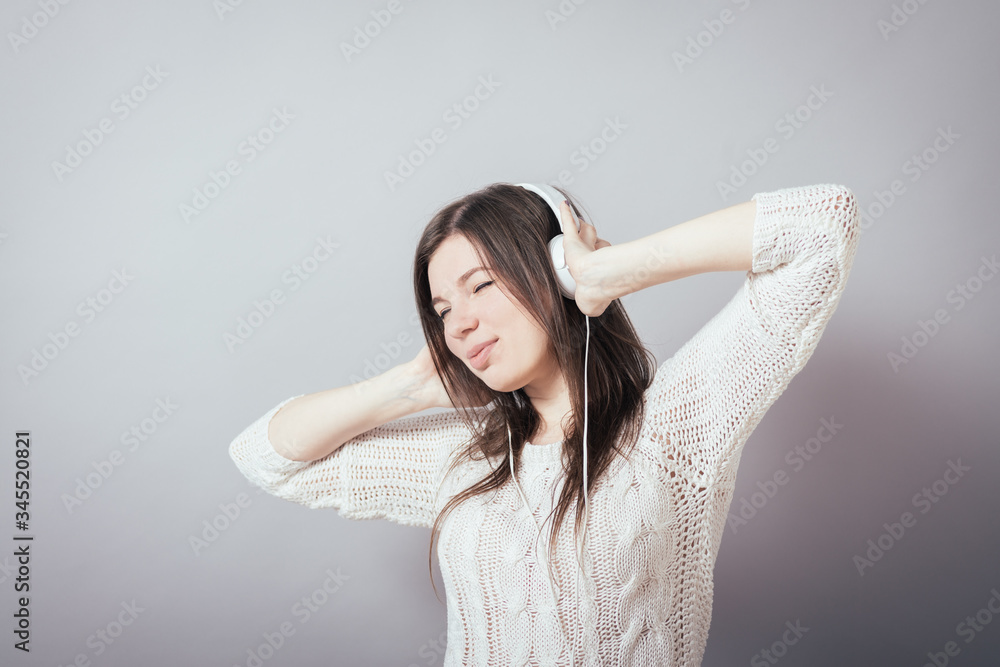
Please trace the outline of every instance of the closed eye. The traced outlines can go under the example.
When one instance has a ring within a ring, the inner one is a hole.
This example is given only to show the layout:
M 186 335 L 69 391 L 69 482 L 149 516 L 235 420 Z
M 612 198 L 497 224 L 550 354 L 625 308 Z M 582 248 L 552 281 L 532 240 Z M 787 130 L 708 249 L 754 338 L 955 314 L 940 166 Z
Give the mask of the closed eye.
M 475 293 L 479 292 L 481 288 L 492 285 L 494 281 L 488 281 L 478 285 L 474 291 Z M 450 311 L 450 308 L 444 308 L 438 316 L 438 320 L 443 320 L 445 315 Z

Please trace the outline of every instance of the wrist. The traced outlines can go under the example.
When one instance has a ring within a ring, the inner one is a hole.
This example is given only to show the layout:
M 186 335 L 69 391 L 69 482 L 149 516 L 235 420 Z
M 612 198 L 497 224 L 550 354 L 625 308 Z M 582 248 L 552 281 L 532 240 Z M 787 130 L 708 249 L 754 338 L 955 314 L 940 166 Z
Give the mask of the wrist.
M 427 384 L 426 380 L 416 362 L 412 360 L 399 364 L 373 379 L 379 379 L 384 385 L 384 391 L 388 401 L 392 404 L 393 410 L 404 415 L 420 411 L 434 407 L 427 398 L 424 390 Z
M 598 286 L 602 297 L 609 302 L 637 291 L 642 288 L 637 275 L 633 268 L 634 247 L 627 243 L 603 248 L 591 253 L 586 257 L 586 261 L 581 282 Z

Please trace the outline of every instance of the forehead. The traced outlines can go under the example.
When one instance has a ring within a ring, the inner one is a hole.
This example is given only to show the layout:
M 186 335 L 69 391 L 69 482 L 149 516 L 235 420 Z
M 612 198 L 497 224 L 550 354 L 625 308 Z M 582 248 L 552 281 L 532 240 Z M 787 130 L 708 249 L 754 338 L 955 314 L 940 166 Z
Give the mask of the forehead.
M 476 255 L 474 247 L 464 236 L 458 234 L 450 237 L 441 243 L 430 259 L 428 265 L 428 279 L 432 297 L 443 296 L 442 292 L 462 281 L 461 277 L 469 271 L 484 264 Z

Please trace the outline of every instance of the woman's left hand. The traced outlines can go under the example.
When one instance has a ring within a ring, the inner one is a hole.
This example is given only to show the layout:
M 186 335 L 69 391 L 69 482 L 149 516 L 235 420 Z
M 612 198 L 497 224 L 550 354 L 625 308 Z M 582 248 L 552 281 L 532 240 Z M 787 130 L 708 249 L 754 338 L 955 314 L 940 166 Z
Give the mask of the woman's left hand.
M 611 243 L 598 237 L 595 227 L 581 219 L 576 218 L 569 203 L 564 200 L 561 206 L 562 214 L 563 242 L 566 264 L 576 283 L 575 300 L 581 312 L 591 317 L 596 317 L 602 314 L 614 299 L 605 289 L 606 284 L 601 282 L 598 262 L 605 256 L 601 249 L 610 247 Z M 575 225 L 578 219 L 580 223 L 580 229 Z

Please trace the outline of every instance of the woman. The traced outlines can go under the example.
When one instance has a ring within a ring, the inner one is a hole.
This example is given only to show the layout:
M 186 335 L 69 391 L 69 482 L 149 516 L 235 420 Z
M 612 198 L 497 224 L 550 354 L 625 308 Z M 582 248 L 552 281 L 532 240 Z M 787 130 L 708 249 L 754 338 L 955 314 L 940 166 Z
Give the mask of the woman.
M 775 190 L 618 247 L 600 239 L 590 223 L 562 225 L 541 197 L 526 189 L 498 182 L 451 203 L 432 218 L 417 247 L 413 286 L 427 346 L 412 360 L 360 384 L 286 399 L 259 418 L 230 444 L 230 455 L 245 477 L 273 495 L 314 508 L 331 507 L 350 520 L 379 518 L 431 528 L 448 594 L 448 641 L 444 665 L 698 665 L 703 655 L 712 611 L 712 574 L 744 444 L 767 410 L 809 359 L 843 292 L 860 236 L 857 201 L 850 189 L 832 184 Z M 729 303 L 658 369 L 618 300 L 626 294 L 699 272 L 745 270 L 748 278 Z M 560 232 L 576 288 L 575 301 L 559 294 L 546 243 Z M 587 515 L 584 506 L 583 423 L 585 354 L 587 363 Z M 562 219 L 577 221 L 580 212 L 567 194 Z M 457 409 L 432 415 L 408 416 L 434 406 Z M 577 560 L 576 537 L 586 527 L 582 562 Z

